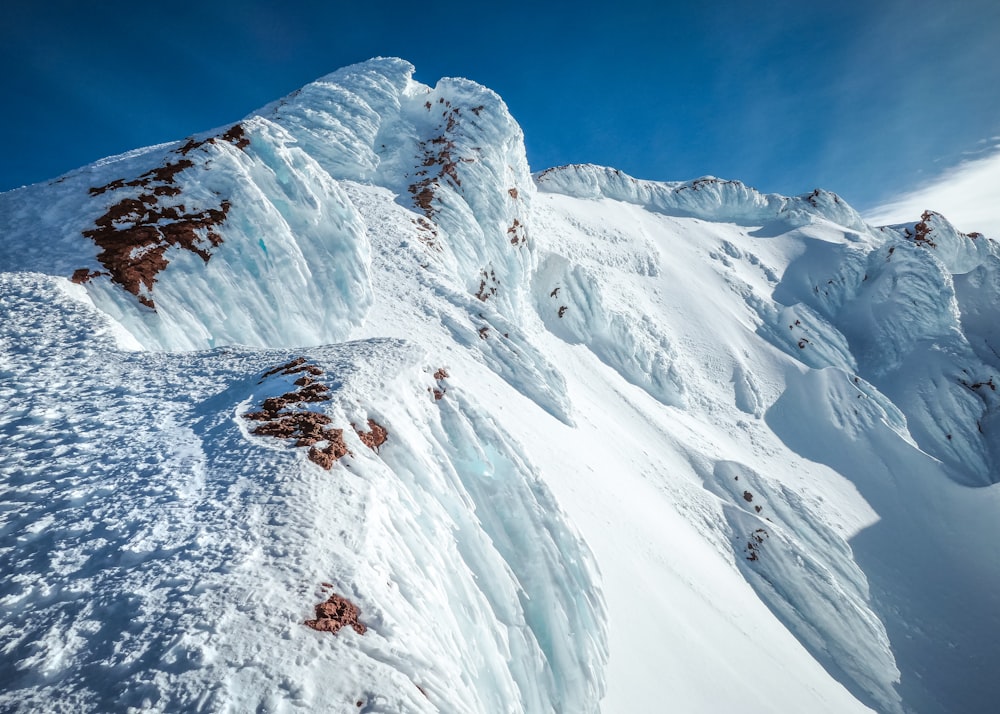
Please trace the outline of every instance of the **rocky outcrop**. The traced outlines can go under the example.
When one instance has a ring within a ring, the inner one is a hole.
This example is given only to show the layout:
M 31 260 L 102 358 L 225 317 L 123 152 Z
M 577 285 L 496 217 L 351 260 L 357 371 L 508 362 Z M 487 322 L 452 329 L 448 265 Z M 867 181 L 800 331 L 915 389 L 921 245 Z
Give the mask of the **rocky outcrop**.
M 110 192 L 127 194 L 108 207 L 105 213 L 96 219 L 94 228 L 82 232 L 102 250 L 96 257 L 105 270 L 77 269 L 72 276 L 73 282 L 82 283 L 105 275 L 132 294 L 145 306 L 155 309 L 152 293 L 158 275 L 169 263 L 166 253 L 172 247 L 192 252 L 208 263 L 213 249 L 222 244 L 222 237 L 217 228 L 225 221 L 231 206 L 229 200 L 221 199 L 217 205 L 191 210 L 177 198 L 184 192 L 176 179 L 181 172 L 207 164 L 207 158 L 197 163 L 189 155 L 219 141 L 227 142 L 242 150 L 250 144 L 241 124 L 236 124 L 220 136 L 197 141 L 192 138 L 172 153 L 181 157 L 174 161 L 168 161 L 132 180 L 119 179 L 89 189 L 90 196 L 97 197 Z

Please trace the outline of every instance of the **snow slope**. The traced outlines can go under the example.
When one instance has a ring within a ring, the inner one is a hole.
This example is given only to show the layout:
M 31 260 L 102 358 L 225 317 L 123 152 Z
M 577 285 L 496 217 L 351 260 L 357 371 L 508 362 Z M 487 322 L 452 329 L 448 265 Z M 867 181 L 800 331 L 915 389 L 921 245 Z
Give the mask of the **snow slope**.
M 54 710 L 471 712 L 796 711 L 989 712 L 1000 693 L 991 665 L 1000 626 L 997 510 L 1000 248 L 988 237 L 961 233 L 932 211 L 911 224 L 874 228 L 832 192 L 783 197 L 711 177 L 676 183 L 641 182 L 613 169 L 586 165 L 529 173 L 520 129 L 496 94 L 465 79 L 420 85 L 406 61 L 381 58 L 335 72 L 225 128 L 106 160 L 46 183 L 0 194 L 0 505 L 0 603 L 0 709 Z M 357 624 L 333 634 L 303 624 L 334 594 L 357 606 Z

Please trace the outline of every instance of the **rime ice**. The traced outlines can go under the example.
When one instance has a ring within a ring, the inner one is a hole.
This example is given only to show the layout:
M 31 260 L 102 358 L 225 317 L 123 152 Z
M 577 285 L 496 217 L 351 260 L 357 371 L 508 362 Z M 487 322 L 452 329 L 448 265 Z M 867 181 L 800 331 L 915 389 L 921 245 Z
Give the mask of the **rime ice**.
M 381 58 L 337 71 L 227 127 L 98 162 L 53 181 L 0 195 L 0 706 L 7 710 L 506 712 L 787 711 L 983 711 L 1000 698 L 993 662 L 998 635 L 1000 430 L 1000 251 L 990 237 L 959 232 L 932 210 L 899 226 L 871 227 L 836 194 L 821 190 L 786 198 L 713 176 L 677 183 L 643 181 L 588 164 L 529 173 L 520 129 L 497 94 L 465 79 L 419 84 L 406 61 Z

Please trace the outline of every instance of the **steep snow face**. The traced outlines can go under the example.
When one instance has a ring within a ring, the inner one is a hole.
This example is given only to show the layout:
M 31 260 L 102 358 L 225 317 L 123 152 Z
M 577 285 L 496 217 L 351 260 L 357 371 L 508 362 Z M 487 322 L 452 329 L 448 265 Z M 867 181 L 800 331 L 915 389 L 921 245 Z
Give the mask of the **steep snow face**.
M 996 440 L 985 427 L 995 422 L 997 409 L 994 375 L 1000 374 L 1000 345 L 991 327 L 981 327 L 983 314 L 995 313 L 990 275 L 1000 250 L 994 240 L 957 233 L 943 217 L 927 212 L 919 223 L 881 229 L 883 240 L 873 245 L 859 244 L 835 247 L 815 242 L 788 268 L 774 295 L 788 305 L 810 306 L 848 342 L 859 375 L 877 387 L 905 414 L 909 430 L 922 449 L 948 464 L 951 477 L 964 484 L 981 485 L 1000 481 L 1000 462 L 996 458 Z
M 541 265 L 535 280 L 538 309 L 551 334 L 573 345 L 582 345 L 623 378 L 679 414 L 702 414 L 706 422 L 722 428 L 736 444 L 749 438 L 747 418 L 760 420 L 771 398 L 768 393 L 784 381 L 780 368 L 749 358 L 755 328 L 789 339 L 763 320 L 793 321 L 769 300 L 779 277 L 773 266 L 785 251 L 771 238 L 752 238 L 745 227 L 714 222 L 727 205 L 709 207 L 698 222 L 606 198 L 580 198 L 548 193 L 537 196 L 540 212 L 533 227 L 540 241 Z M 710 496 L 695 521 L 776 615 L 826 668 L 859 697 L 885 711 L 902 711 L 894 683 L 900 677 L 884 626 L 874 609 L 867 582 L 844 535 L 797 488 L 787 469 L 704 433 L 705 425 L 684 425 L 694 432 L 681 449 L 688 466 Z M 845 339 L 827 358 L 840 366 L 851 359 Z M 815 338 L 835 331 L 828 328 L 809 333 Z M 808 354 L 793 343 L 788 352 Z M 802 339 L 804 332 L 779 328 Z M 682 501 L 673 507 L 691 508 Z
M 433 88 L 412 81 L 413 66 L 398 59 L 381 59 L 337 71 L 261 111 L 260 115 L 286 128 L 296 140 L 334 179 L 371 183 L 392 189 L 401 205 L 413 208 L 418 215 L 411 216 L 421 241 L 431 248 L 430 257 L 462 280 L 465 288 L 514 318 L 523 298 L 526 275 L 532 263 L 525 219 L 534 189 L 525 157 L 522 132 L 499 96 L 478 84 L 462 79 L 443 79 Z
M 123 325 L 145 348 L 181 350 L 237 343 L 259 346 L 313 344 L 342 340 L 352 325 L 361 320 L 371 300 L 368 245 L 357 214 L 335 182 L 279 128 L 259 120 L 249 120 L 224 132 L 217 132 L 168 148 L 155 148 L 73 172 L 56 183 L 29 187 L 0 196 L 5 241 L 0 258 L 8 268 L 66 276 L 84 284 L 96 305 Z
M 985 711 L 995 695 L 986 669 L 990 639 L 980 628 L 998 632 L 991 586 L 972 585 L 978 567 L 985 568 L 983 584 L 1000 576 L 981 534 L 997 495 L 996 486 L 970 491 L 963 485 L 995 482 L 996 366 L 986 315 L 994 315 L 995 244 L 985 238 L 951 235 L 941 218 L 934 228 L 952 266 L 971 270 L 954 276 L 929 242 L 914 240 L 917 226 L 857 231 L 822 218 L 791 228 L 758 216 L 759 227 L 749 224 L 742 190 L 731 213 L 720 196 L 678 218 L 670 206 L 629 196 L 623 203 L 567 183 L 567 195 L 545 190 L 537 196 L 534 229 L 541 245 L 535 297 L 540 315 L 553 337 L 586 349 L 618 374 L 670 408 L 653 417 L 641 397 L 619 386 L 613 398 L 629 405 L 612 411 L 616 416 L 636 410 L 663 428 L 635 441 L 641 453 L 668 439 L 682 443 L 657 449 L 657 462 L 678 473 L 692 472 L 716 500 L 703 501 L 673 478 L 652 479 L 679 495 L 664 500 L 695 522 L 705 538 L 730 551 L 734 564 L 759 597 L 824 667 L 862 701 L 881 711 Z M 843 495 L 846 478 L 874 511 L 872 521 L 855 521 L 866 509 Z M 941 578 L 963 592 L 961 608 L 947 607 Z M 576 366 L 568 391 L 578 395 L 579 382 L 598 379 Z M 611 613 L 624 596 L 608 585 Z M 621 678 L 611 657 L 611 698 Z M 663 467 L 636 465 L 635 472 L 657 474 Z M 636 697 L 624 710 L 652 706 Z M 652 186 L 649 192 L 670 195 L 671 186 Z M 657 377 L 673 387 L 667 394 L 653 383 Z M 650 372 L 651 352 L 663 362 Z M 625 175 L 603 171 L 630 185 Z M 613 430 L 612 415 L 601 426 Z
M 1000 695 L 992 664 L 999 625 L 999 489 L 1000 251 L 988 237 L 961 234 L 931 211 L 912 224 L 872 229 L 834 193 L 776 196 L 718 178 L 659 184 L 588 164 L 529 174 L 520 129 L 496 94 L 465 79 L 420 85 L 404 60 L 377 59 L 333 73 L 227 127 L 171 144 L 139 150 L 0 197 L 0 556 L 7 578 L 0 587 L 0 709 L 108 708 L 406 712 L 624 712 L 661 710 L 665 694 L 683 711 L 988 711 Z

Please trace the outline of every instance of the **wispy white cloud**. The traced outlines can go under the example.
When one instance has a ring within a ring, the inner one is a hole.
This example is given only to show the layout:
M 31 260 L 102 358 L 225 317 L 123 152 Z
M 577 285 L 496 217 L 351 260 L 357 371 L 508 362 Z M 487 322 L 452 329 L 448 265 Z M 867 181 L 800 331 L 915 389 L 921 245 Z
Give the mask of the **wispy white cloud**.
M 968 160 L 946 171 L 913 191 L 886 202 L 866 213 L 865 218 L 870 224 L 879 225 L 916 221 L 923 211 L 929 209 L 941 213 L 958 229 L 965 232 L 978 231 L 990 237 L 1000 240 L 1000 148 L 994 145 L 992 153 L 985 157 Z

